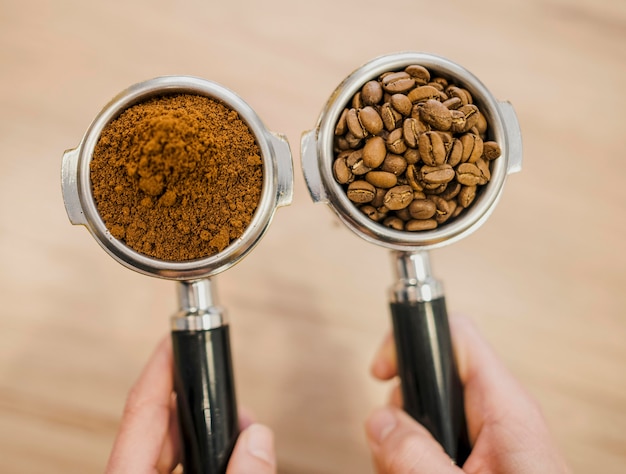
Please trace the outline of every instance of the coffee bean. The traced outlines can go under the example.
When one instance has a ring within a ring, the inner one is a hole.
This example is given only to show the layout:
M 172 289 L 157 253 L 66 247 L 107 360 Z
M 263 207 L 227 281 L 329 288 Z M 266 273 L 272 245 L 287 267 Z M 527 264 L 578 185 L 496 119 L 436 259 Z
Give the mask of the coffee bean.
M 474 163 L 480 171 L 481 175 L 481 179 L 478 184 L 483 185 L 487 184 L 491 178 L 491 175 L 489 167 L 489 162 L 481 158 Z
M 335 135 L 343 135 L 347 131 L 346 118 L 348 111 L 348 109 L 344 109 L 341 114 L 336 125 L 335 130 Z
M 462 163 L 457 167 L 456 172 L 456 177 L 458 182 L 464 185 L 469 186 L 475 186 L 479 184 L 482 179 L 482 175 L 480 170 L 475 164 L 471 163 Z
M 437 130 L 445 131 L 451 129 L 452 120 L 451 111 L 440 102 L 431 98 L 424 103 L 420 110 L 420 116 L 422 120 Z
M 446 149 L 445 149 L 442 137 L 438 132 L 430 131 L 420 135 L 418 141 L 418 148 L 422 161 L 427 165 L 432 166 L 436 166 L 444 164 L 446 157 Z
M 361 92 L 357 92 L 352 98 L 351 107 L 357 110 L 357 111 L 362 108 L 364 107 L 363 100 L 362 102 L 361 96 Z
M 346 122 L 348 130 L 352 133 L 354 137 L 361 139 L 367 137 L 367 131 L 359 119 L 357 109 L 351 108 L 348 112 L 346 118 Z
M 483 113 L 479 111 L 478 115 L 478 119 L 476 125 L 477 130 L 479 135 L 482 137 L 485 135 L 488 127 L 487 121 Z
M 395 215 L 401 219 L 406 222 L 407 221 L 412 219 L 407 206 L 407 208 L 406 208 L 401 209 L 395 211 Z
M 390 93 L 400 93 L 405 92 L 411 89 L 415 86 L 415 81 L 408 73 L 404 72 L 397 72 L 385 76 L 382 80 L 382 86 L 384 90 Z
M 343 184 L 351 183 L 354 179 L 354 175 L 346 163 L 346 157 L 339 157 L 334 161 L 333 168 L 333 173 L 338 183 Z
M 437 88 L 428 85 L 424 85 L 416 88 L 412 90 L 407 94 L 407 98 L 414 104 L 427 101 L 433 99 L 440 99 L 440 92 Z
M 409 221 L 405 224 L 405 230 L 410 231 L 419 231 L 432 230 L 436 229 L 438 225 L 435 219 L 417 219 Z
M 391 188 L 386 194 L 384 200 L 384 204 L 388 209 L 392 210 L 396 210 L 404 208 L 409 205 L 413 198 L 413 191 L 411 187 L 407 185 L 402 185 Z
M 391 152 L 395 154 L 400 154 L 404 153 L 407 149 L 407 145 L 404 141 L 403 134 L 403 129 L 396 129 L 390 133 L 387 139 L 387 149 Z
M 409 148 L 403 155 L 408 164 L 417 164 L 420 159 L 419 151 L 418 150 L 413 148 Z
M 442 103 L 449 109 L 453 110 L 457 109 L 463 105 L 463 103 L 461 99 L 457 97 L 452 97 Z
M 365 165 L 370 168 L 376 168 L 381 165 L 387 153 L 384 139 L 379 136 L 369 138 L 364 144 L 362 157 Z
M 466 105 L 472 103 L 472 99 L 470 94 L 465 89 L 455 86 L 450 86 L 445 90 L 449 97 L 453 98 L 457 98 L 461 101 L 462 105 Z
M 348 199 L 356 203 L 366 203 L 370 202 L 374 199 L 375 193 L 375 187 L 366 181 L 362 180 L 354 181 L 348 185 L 347 194 Z
M 474 186 L 463 186 L 460 191 L 457 197 L 457 201 L 459 205 L 463 208 L 467 208 L 474 201 L 476 194 L 477 188 L 474 184 Z
M 430 81 L 430 72 L 424 67 L 420 65 L 410 65 L 405 68 L 405 72 L 409 74 L 415 81 L 416 85 L 424 85 Z
M 415 191 L 421 192 L 424 188 L 420 182 L 420 178 L 416 166 L 412 164 L 407 166 L 406 172 L 406 176 L 408 184 Z
M 397 176 L 402 175 L 405 171 L 407 167 L 407 163 L 403 156 L 390 153 L 388 153 L 380 168 L 383 172 L 384 171 L 392 173 Z
M 370 171 L 371 169 L 370 167 L 366 166 L 363 160 L 363 149 L 358 149 L 351 153 L 347 158 L 346 163 L 350 170 L 354 175 L 362 175 Z
M 406 95 L 402 94 L 395 94 L 391 96 L 390 101 L 391 106 L 399 113 L 404 116 L 410 115 L 413 105 L 410 99 Z
M 389 102 L 383 104 L 380 112 L 383 123 L 386 130 L 391 131 L 397 128 L 402 122 L 402 115 L 393 108 Z
M 429 219 L 435 215 L 437 208 L 436 204 L 432 200 L 428 199 L 414 199 L 410 204 L 408 208 L 410 215 L 415 219 Z
M 387 217 L 383 222 L 383 225 L 392 229 L 401 231 L 404 230 L 404 221 L 401 219 L 395 216 L 391 217 Z
M 384 171 L 369 171 L 365 176 L 366 181 L 376 187 L 381 188 L 391 188 L 397 184 L 397 178 L 395 174 Z
M 461 160 L 463 163 L 467 162 L 472 163 L 478 160 L 482 156 L 483 150 L 483 143 L 481 139 L 476 134 L 467 133 L 462 135 L 460 139 L 463 149 Z
M 382 99 L 383 95 L 383 90 L 379 82 L 375 80 L 371 80 L 366 83 L 362 88 L 361 93 L 361 99 L 364 105 L 375 105 L 379 103 Z
M 457 110 L 464 113 L 466 122 L 464 130 L 460 130 L 461 133 L 468 131 L 478 123 L 479 117 L 479 111 L 478 107 L 472 104 L 464 105 Z
M 376 188 L 375 193 L 374 199 L 372 200 L 370 204 L 378 209 L 378 211 L 382 214 L 387 212 L 383 212 L 380 208 L 382 207 L 384 203 L 384 198 L 386 194 L 387 190 L 388 189 Z
M 483 154 L 482 156 L 486 159 L 490 161 L 497 159 L 501 155 L 501 151 L 500 147 L 497 142 L 493 141 L 487 141 L 483 143 Z
M 422 121 L 418 119 L 414 118 L 408 118 L 404 120 L 403 129 L 403 134 L 405 143 L 410 147 L 417 148 L 418 144 L 418 138 L 421 133 L 425 133 L 428 129 Z
M 464 113 L 459 110 L 451 110 L 451 131 L 454 133 L 460 133 L 465 130 L 466 124 L 466 117 Z
M 351 149 L 356 149 L 360 146 L 362 142 L 360 138 L 356 137 L 349 131 L 343 136 Z
M 420 171 L 422 181 L 427 184 L 432 185 L 436 185 L 432 189 L 442 184 L 446 184 L 455 178 L 455 171 L 450 165 L 446 164 L 435 166 L 424 165 Z
M 376 109 L 370 106 L 366 106 L 358 111 L 358 118 L 362 125 L 364 129 L 372 135 L 376 135 L 382 131 L 383 127 L 383 123 L 381 118 L 379 114 Z
M 373 220 L 377 222 L 381 219 L 381 216 L 377 209 L 373 206 L 368 204 L 369 205 L 364 205 L 360 207 L 360 210 L 368 217 Z
M 460 139 L 454 137 L 453 142 L 447 157 L 447 163 L 454 167 L 455 167 L 461 162 L 463 153 L 463 145 Z

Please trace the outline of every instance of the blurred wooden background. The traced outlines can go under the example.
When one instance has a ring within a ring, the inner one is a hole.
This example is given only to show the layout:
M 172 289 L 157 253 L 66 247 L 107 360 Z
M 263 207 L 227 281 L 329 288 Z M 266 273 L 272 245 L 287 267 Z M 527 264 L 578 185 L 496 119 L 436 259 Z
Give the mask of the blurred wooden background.
M 370 359 L 389 324 L 386 299 L 392 268 L 387 251 L 363 242 L 339 224 L 328 209 L 311 204 L 300 172 L 300 133 L 314 126 L 325 99 L 349 72 L 378 55 L 406 49 L 444 55 L 473 71 L 499 99 L 512 101 L 521 121 L 525 150 L 523 173 L 511 177 L 499 207 L 484 227 L 461 243 L 433 252 L 434 271 L 446 284 L 450 310 L 470 314 L 507 364 L 541 402 L 557 441 L 576 472 L 622 473 L 626 463 L 626 250 L 625 122 L 626 96 L 626 3 L 622 0 L 477 0 L 473 2 L 271 1 L 162 1 L 112 2 L 0 0 L 0 471 L 9 473 L 98 473 L 104 469 L 128 390 L 158 340 L 166 333 L 175 304 L 175 284 L 134 274 L 109 258 L 84 229 L 69 225 L 60 194 L 61 152 L 77 145 L 91 120 L 113 95 L 135 82 L 165 74 L 191 74 L 220 82 L 239 93 L 260 115 L 270 129 L 288 135 L 295 160 L 295 202 L 278 212 L 267 237 L 244 261 L 218 278 L 220 298 L 230 313 L 239 400 L 276 431 L 281 473 L 372 473 L 362 425 L 371 408 L 384 402 L 389 388 L 368 376 Z

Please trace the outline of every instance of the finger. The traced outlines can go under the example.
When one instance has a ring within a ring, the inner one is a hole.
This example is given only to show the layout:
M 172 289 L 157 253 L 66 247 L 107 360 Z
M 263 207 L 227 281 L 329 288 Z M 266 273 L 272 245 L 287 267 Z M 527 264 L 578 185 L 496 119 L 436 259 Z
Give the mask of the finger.
M 227 474 L 247 474 L 251 473 L 260 474 L 276 474 L 276 459 L 273 432 L 267 427 L 260 424 L 252 424 L 240 434 L 232 454 L 227 470 Z
M 439 444 L 426 429 L 399 409 L 392 407 L 384 407 L 376 410 L 371 414 L 366 423 L 366 431 L 374 462 L 380 474 L 421 473 L 428 473 L 457 474 L 461 472 Z
M 374 358 L 371 367 L 371 373 L 377 378 L 383 380 L 389 380 L 397 374 L 397 361 L 394 341 L 391 333 L 389 332 L 385 337 Z
M 239 407 L 238 413 L 239 425 L 241 432 L 254 423 L 255 416 L 252 411 L 244 407 Z
M 170 399 L 170 410 L 169 431 L 164 440 L 159 459 L 157 463 L 157 471 L 159 472 L 170 473 L 177 464 L 181 461 L 180 456 L 180 441 L 178 420 L 176 402 L 176 395 L 174 392 Z
M 394 386 L 391 390 L 388 401 L 388 405 L 399 408 L 403 408 L 403 399 L 401 389 L 400 381 L 398 379 Z
M 146 472 L 158 468 L 161 463 L 175 465 L 176 452 L 171 452 L 172 459 L 161 459 L 161 449 L 169 432 L 171 409 L 171 396 L 173 391 L 172 368 L 172 350 L 170 338 L 166 337 L 157 347 L 136 383 L 131 390 L 127 399 L 121 423 L 107 467 L 107 472 Z

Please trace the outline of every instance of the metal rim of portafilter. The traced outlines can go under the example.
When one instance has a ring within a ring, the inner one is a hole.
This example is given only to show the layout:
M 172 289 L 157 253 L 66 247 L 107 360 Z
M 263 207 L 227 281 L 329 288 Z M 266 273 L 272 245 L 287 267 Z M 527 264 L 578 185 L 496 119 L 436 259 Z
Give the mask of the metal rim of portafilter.
M 179 309 L 171 321 L 178 414 L 182 442 L 183 464 L 186 472 L 224 472 L 239 431 L 230 346 L 229 328 L 224 309 L 217 304 L 211 277 L 235 265 L 256 246 L 267 230 L 277 207 L 290 205 L 293 193 L 293 169 L 290 147 L 284 136 L 269 132 L 253 109 L 236 94 L 218 83 L 191 76 L 163 76 L 133 85 L 114 97 L 94 119 L 77 148 L 65 152 L 62 165 L 62 191 L 67 214 L 72 224 L 84 225 L 103 249 L 122 265 L 143 274 L 178 281 Z M 195 260 L 177 262 L 156 259 L 137 252 L 112 236 L 99 214 L 93 197 L 90 175 L 90 164 L 95 147 L 104 128 L 128 108 L 152 98 L 175 94 L 190 94 L 208 97 L 237 112 L 253 134 L 259 147 L 263 164 L 263 180 L 260 200 L 250 223 L 241 236 L 219 253 Z
M 323 109 L 315 128 L 302 136 L 302 166 L 305 180 L 313 201 L 328 204 L 343 223 L 361 238 L 392 250 L 397 281 L 391 289 L 391 309 L 405 409 L 428 428 L 452 458 L 462 463 L 468 451 L 462 403 L 462 393 L 451 343 L 442 285 L 432 275 L 427 251 L 455 242 L 472 233 L 487 220 L 500 198 L 507 175 L 521 170 L 522 152 L 521 133 L 516 115 L 510 103 L 497 101 L 481 81 L 461 65 L 440 56 L 418 52 L 401 52 L 381 56 L 365 64 L 346 77 L 330 96 Z M 469 208 L 453 220 L 433 230 L 414 232 L 394 230 L 370 219 L 349 200 L 344 189 L 333 177 L 334 143 L 335 128 L 342 112 L 365 83 L 388 71 L 399 71 L 412 64 L 422 65 L 433 74 L 453 81 L 470 92 L 488 122 L 490 138 L 501 146 L 501 156 L 491 163 L 491 179 L 483 188 Z

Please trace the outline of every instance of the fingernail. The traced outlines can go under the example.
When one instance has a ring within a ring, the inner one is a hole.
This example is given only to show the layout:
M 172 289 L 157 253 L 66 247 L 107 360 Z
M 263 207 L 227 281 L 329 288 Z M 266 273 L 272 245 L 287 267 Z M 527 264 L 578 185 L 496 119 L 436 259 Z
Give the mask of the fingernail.
M 391 409 L 386 407 L 376 409 L 368 419 L 366 424 L 368 433 L 371 439 L 376 443 L 380 444 L 395 426 L 397 422 L 395 417 Z
M 251 424 L 246 430 L 248 439 L 247 440 L 247 450 L 251 455 L 272 465 L 274 464 L 273 432 L 267 427 L 259 424 Z

